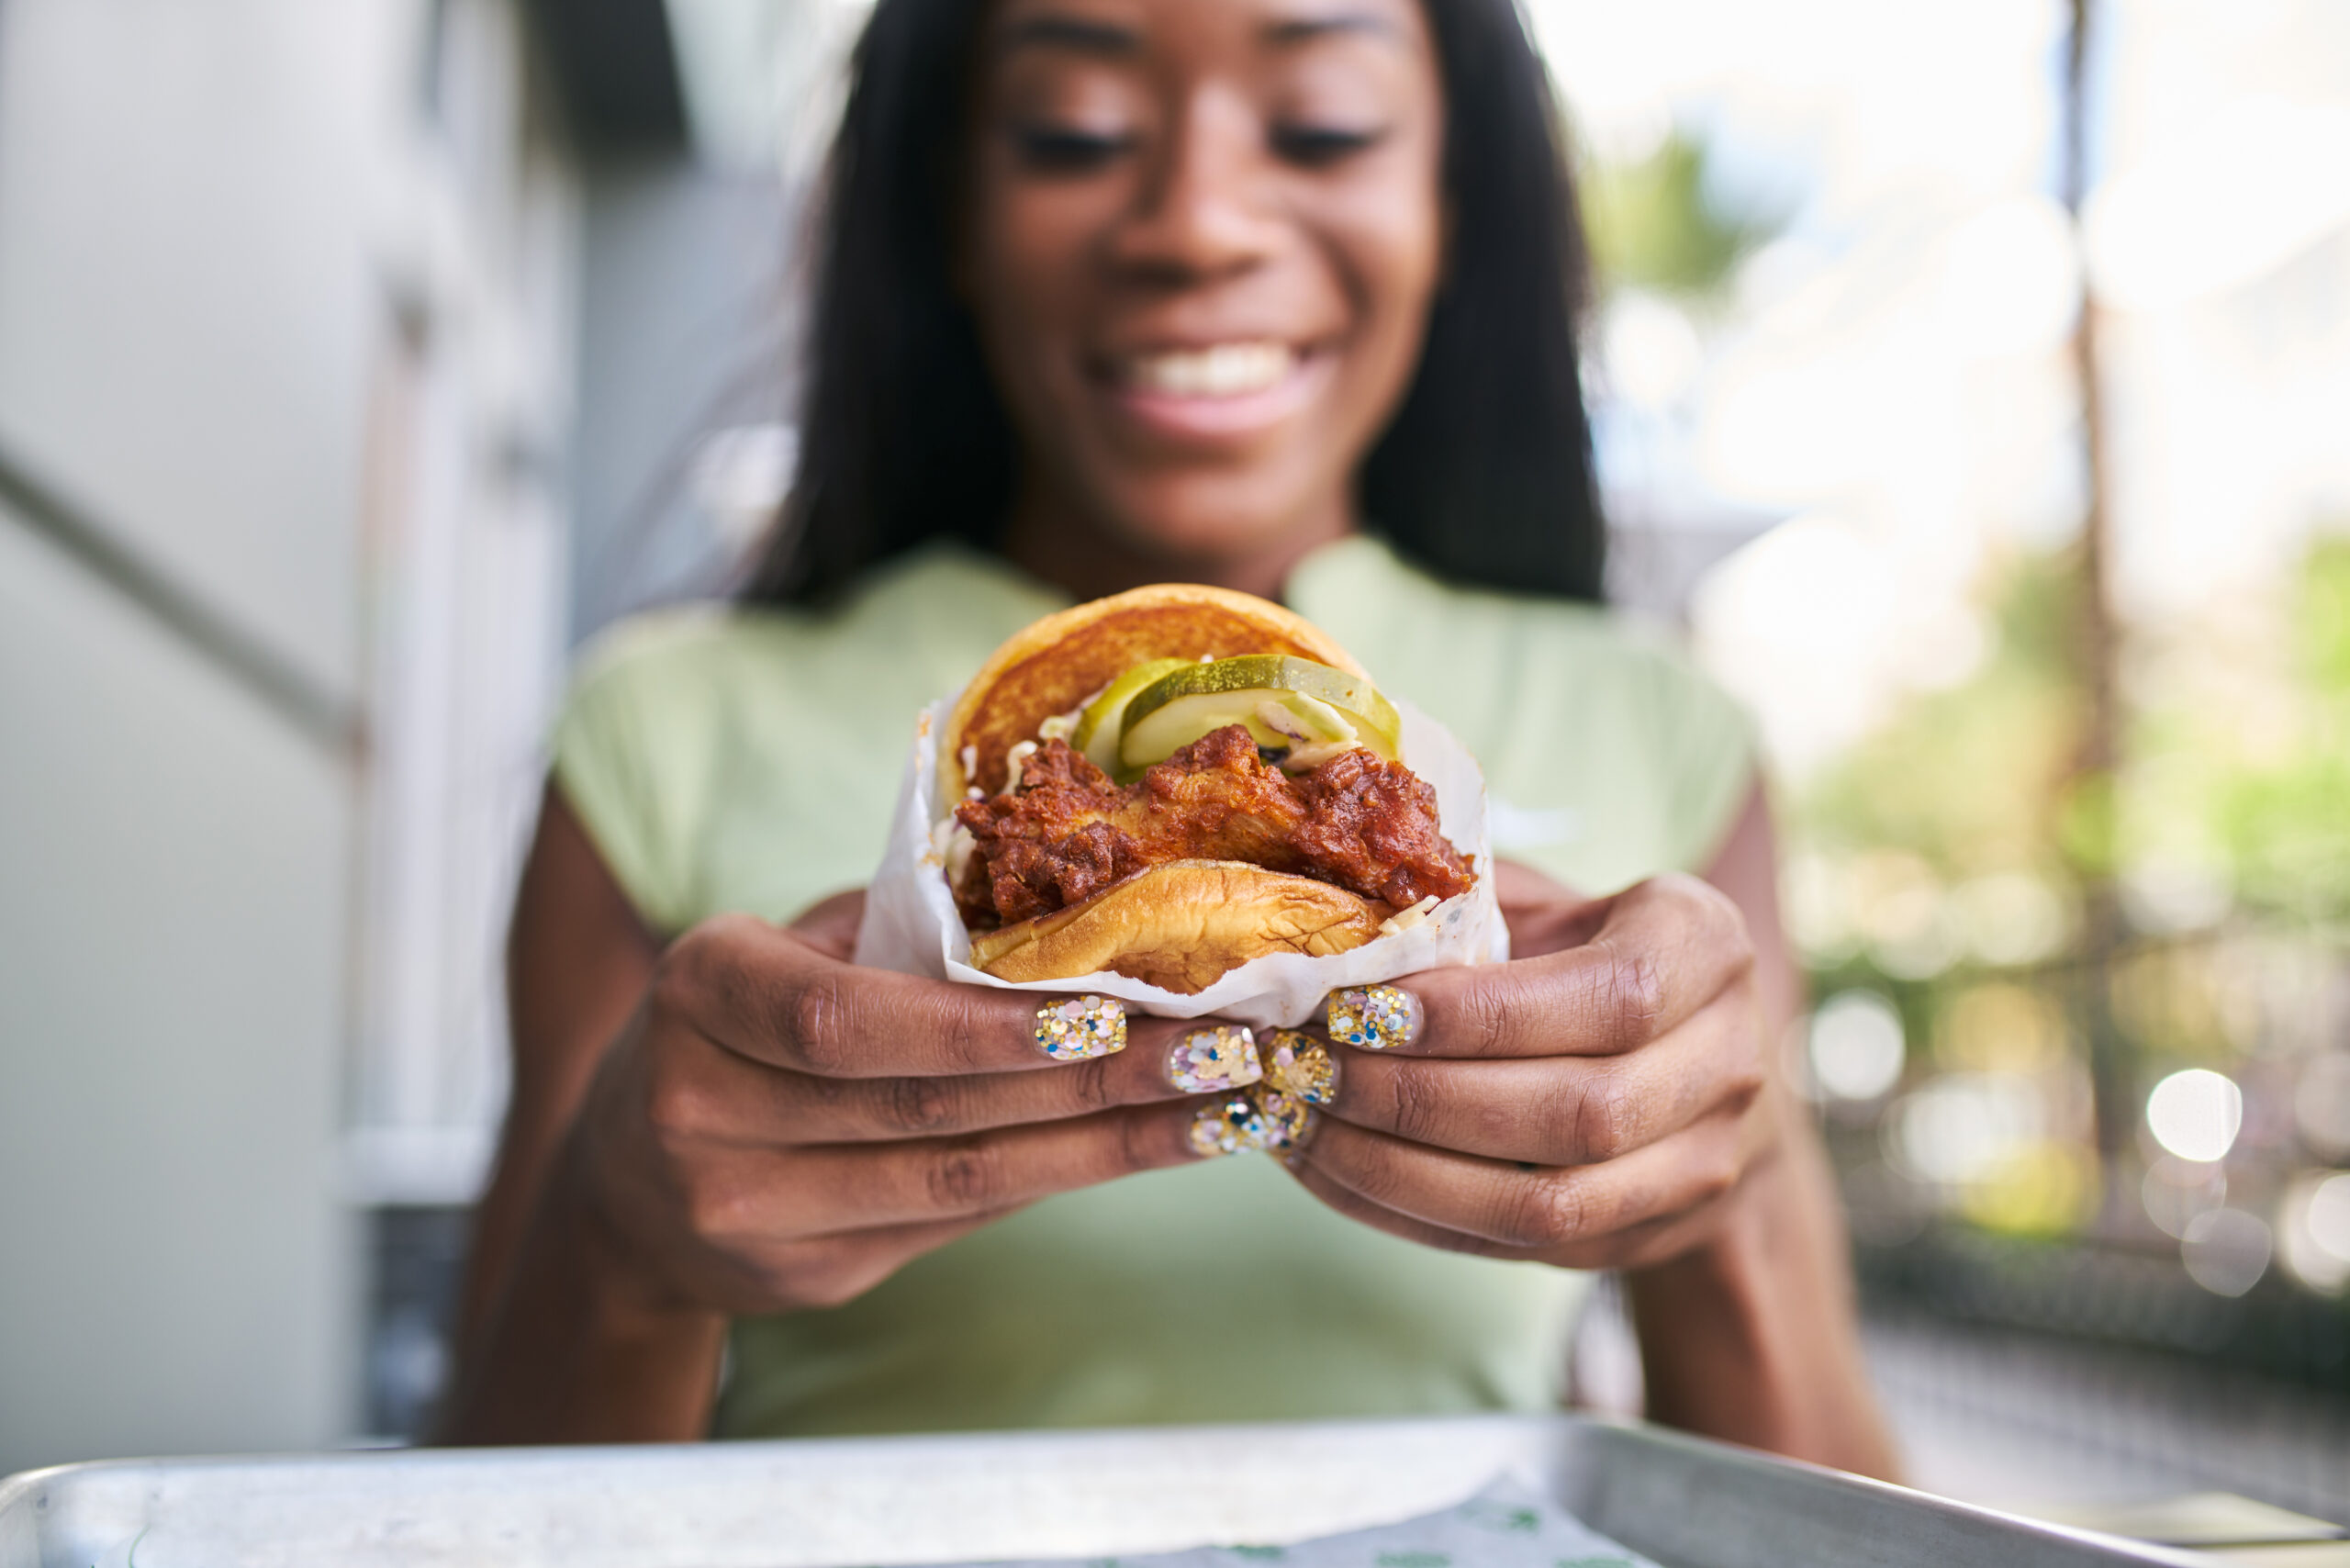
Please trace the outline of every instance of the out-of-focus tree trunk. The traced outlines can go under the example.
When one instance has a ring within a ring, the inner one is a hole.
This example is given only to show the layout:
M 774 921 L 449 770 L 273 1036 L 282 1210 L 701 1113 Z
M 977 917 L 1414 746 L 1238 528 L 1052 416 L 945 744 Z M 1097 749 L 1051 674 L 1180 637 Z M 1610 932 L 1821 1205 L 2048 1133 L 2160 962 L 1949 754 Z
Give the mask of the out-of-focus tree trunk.
M 2082 695 L 2081 725 L 2072 782 L 2082 821 L 2092 835 L 2082 868 L 2083 923 L 2076 1015 L 2088 1045 L 2099 1148 L 2109 1162 L 2129 1145 L 2136 1122 L 2135 1089 L 2127 1045 L 2116 1027 L 2110 991 L 2111 971 L 2124 935 L 2110 853 L 2114 778 L 2121 759 L 2120 632 L 2112 608 L 2110 493 L 2097 301 L 2084 266 L 2079 310 L 2070 343 L 2079 392 L 2086 495 L 2082 533 L 2076 656 Z M 2063 102 L 2063 193 L 2077 241 L 2088 182 L 2087 69 L 2096 0 L 2067 0 L 2070 15 Z

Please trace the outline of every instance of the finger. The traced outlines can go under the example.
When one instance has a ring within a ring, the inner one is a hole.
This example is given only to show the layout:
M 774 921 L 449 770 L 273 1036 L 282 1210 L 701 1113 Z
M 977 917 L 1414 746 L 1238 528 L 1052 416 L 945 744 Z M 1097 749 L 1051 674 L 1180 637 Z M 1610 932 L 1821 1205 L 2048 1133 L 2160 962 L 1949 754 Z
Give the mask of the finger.
M 1678 1025 L 1751 969 L 1752 949 L 1741 917 L 1728 897 L 1694 878 L 1670 875 L 1641 883 L 1605 902 L 1606 914 L 1588 941 L 1556 952 L 1512 962 L 1426 970 L 1393 984 L 1334 991 L 1325 1014 L 1331 1037 L 1360 1048 L 1403 1050 L 1427 1056 L 1486 1058 L 1613 1055 L 1641 1046 Z
M 1112 1054 L 1125 1046 L 1125 1007 L 1113 998 L 1054 996 L 954 984 L 847 964 L 823 953 L 796 933 L 745 916 L 728 916 L 698 925 L 666 954 L 655 986 L 658 1003 L 721 1047 L 758 1061 L 820 1077 L 869 1078 L 1019 1071 Z
M 1646 1222 L 1587 1242 L 1550 1249 L 1511 1248 L 1483 1238 L 1431 1225 L 1373 1203 L 1308 1165 L 1300 1163 L 1292 1170 L 1301 1184 L 1331 1209 L 1396 1238 L 1443 1250 L 1514 1260 L 1550 1262 L 1581 1269 L 1616 1269 L 1638 1267 L 1680 1254 L 1708 1232 L 1711 1220 L 1700 1209 Z
M 1252 1034 L 1243 1026 L 1137 1019 L 1125 1052 L 1070 1064 L 1063 1071 L 870 1078 L 823 1078 L 771 1067 L 698 1040 L 660 1064 L 648 1096 L 648 1115 L 670 1137 L 745 1147 L 867 1142 L 945 1137 L 1092 1114 L 1112 1108 L 1164 1102 L 1185 1094 L 1227 1091 L 1257 1082 L 1263 1072 Z
M 1583 1165 L 1616 1159 L 1680 1130 L 1723 1107 L 1741 1108 L 1762 1091 L 1765 1071 L 1744 991 L 1726 991 L 1675 1029 L 1643 1048 L 1614 1056 L 1477 1060 L 1391 1055 L 1337 1048 L 1333 1056 L 1335 1081 L 1318 1103 L 1331 1115 L 1355 1126 L 1458 1152 L 1549 1166 Z
M 827 956 L 847 962 L 853 951 L 866 901 L 865 890 L 856 889 L 832 895 L 809 907 L 790 922 L 790 929 Z
M 1343 1186 L 1382 1206 L 1430 1225 L 1535 1253 L 1546 1253 L 1684 1213 L 1720 1197 L 1735 1186 L 1743 1167 L 1742 1116 L 1723 1112 L 1661 1142 L 1605 1164 L 1558 1169 L 1487 1159 L 1426 1147 L 1326 1118 L 1297 1159 Z
M 945 1220 L 840 1232 L 789 1243 L 756 1263 L 767 1311 L 792 1308 L 829 1308 L 842 1305 L 873 1289 L 912 1260 L 1017 1212 L 1016 1207 Z
M 706 1189 L 689 1195 L 693 1224 L 704 1235 L 752 1243 L 762 1238 L 794 1238 L 847 1229 L 937 1221 L 1007 1208 L 1147 1170 L 1191 1163 L 1200 1157 L 1189 1137 L 1195 1107 L 1181 1102 L 1164 1106 L 1125 1108 L 1069 1120 L 1002 1128 L 963 1137 L 878 1144 L 831 1146 L 708 1162 Z
M 1389 1209 L 1346 1187 L 1302 1159 L 1292 1162 L 1292 1171 L 1302 1185 L 1334 1211 L 1396 1238 L 1447 1251 L 1523 1260 L 1531 1257 L 1525 1249 L 1507 1247 L 1486 1238 L 1440 1227 Z

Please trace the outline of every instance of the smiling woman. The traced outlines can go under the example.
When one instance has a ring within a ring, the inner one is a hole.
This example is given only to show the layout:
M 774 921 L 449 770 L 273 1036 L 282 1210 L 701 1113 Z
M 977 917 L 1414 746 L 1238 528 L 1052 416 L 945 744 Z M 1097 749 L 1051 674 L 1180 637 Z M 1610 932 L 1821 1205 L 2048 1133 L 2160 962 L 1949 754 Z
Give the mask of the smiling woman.
M 1033 0 L 990 7 L 957 2 L 881 6 L 864 40 L 831 174 L 800 480 L 751 589 L 760 601 L 809 604 L 833 599 L 872 563 L 943 535 L 1030 563 L 1057 551 L 1049 576 L 1088 593 L 1188 571 L 1182 556 L 1248 554 L 1240 578 L 1220 558 L 1212 579 L 1269 592 L 1303 551 L 1360 523 L 1453 581 L 1598 599 L 1603 555 L 1574 327 L 1586 272 L 1559 124 L 1542 70 L 1506 0 L 1178 6 L 1109 0 Z M 1069 434 L 1019 462 L 1013 425 Z
M 1711 688 L 1594 610 L 1601 550 L 1572 326 L 1582 256 L 1546 81 L 1508 0 L 880 0 L 862 46 L 827 196 L 801 470 L 745 599 L 722 613 L 647 618 L 605 643 L 574 689 L 513 929 L 514 1098 L 496 1180 L 480 1213 L 450 1434 L 469 1440 L 686 1437 L 1537 1408 L 1555 1402 L 1566 1318 L 1592 1267 L 1627 1270 L 1656 1415 L 1707 1431 L 1881 1473 L 1889 1464 L 1858 1362 L 1834 1201 L 1813 1136 L 1765 1066 L 1794 1007 L 1763 810 L 1738 713 Z M 1098 997 L 1035 999 L 862 969 L 849 960 L 864 881 L 879 854 L 911 715 L 968 678 L 1008 636 L 1072 600 L 1171 578 L 1281 599 L 1462 739 L 1516 822 L 1551 824 L 1493 879 L 1516 958 L 1334 994 L 1319 1035 L 1135 1017 Z M 1280 1165 L 1199 1130 L 1270 1072 L 1299 1097 Z

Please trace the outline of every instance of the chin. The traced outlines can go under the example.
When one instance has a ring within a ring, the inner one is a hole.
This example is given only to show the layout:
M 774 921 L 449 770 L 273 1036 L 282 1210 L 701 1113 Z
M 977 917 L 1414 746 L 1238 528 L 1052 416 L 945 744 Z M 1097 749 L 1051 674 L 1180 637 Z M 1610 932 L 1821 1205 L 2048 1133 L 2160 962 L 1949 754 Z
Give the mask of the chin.
M 1132 545 L 1174 563 L 1208 563 L 1246 559 L 1273 553 L 1315 527 L 1303 494 L 1287 486 L 1272 487 L 1257 482 L 1236 483 L 1228 475 L 1181 481 L 1156 480 L 1144 494 L 1113 491 L 1105 510 L 1113 531 Z

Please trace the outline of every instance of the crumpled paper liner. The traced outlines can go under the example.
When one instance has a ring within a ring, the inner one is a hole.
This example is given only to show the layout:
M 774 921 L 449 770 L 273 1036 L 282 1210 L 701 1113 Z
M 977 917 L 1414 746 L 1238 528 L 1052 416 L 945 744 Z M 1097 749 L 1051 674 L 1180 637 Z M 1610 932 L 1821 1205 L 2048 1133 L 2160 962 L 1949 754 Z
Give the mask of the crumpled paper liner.
M 1087 992 L 1118 998 L 1140 1014 L 1180 1018 L 1213 1014 L 1258 1027 L 1294 1027 L 1315 1017 L 1330 991 L 1373 984 L 1428 969 L 1506 959 L 1509 937 L 1495 900 L 1483 779 L 1476 762 L 1444 727 L 1399 700 L 1404 761 L 1436 790 L 1444 834 L 1472 857 L 1478 881 L 1472 890 L 1435 907 L 1418 925 L 1342 954 L 1318 958 L 1285 952 L 1249 961 L 1195 995 L 1181 995 L 1111 971 L 1015 984 L 987 974 L 969 965 L 970 943 L 954 904 L 933 833 L 954 803 L 941 800 L 936 736 L 957 699 L 950 696 L 932 704 L 918 720 L 884 854 L 868 889 L 854 959 L 861 965 L 976 985 L 1062 994 Z

